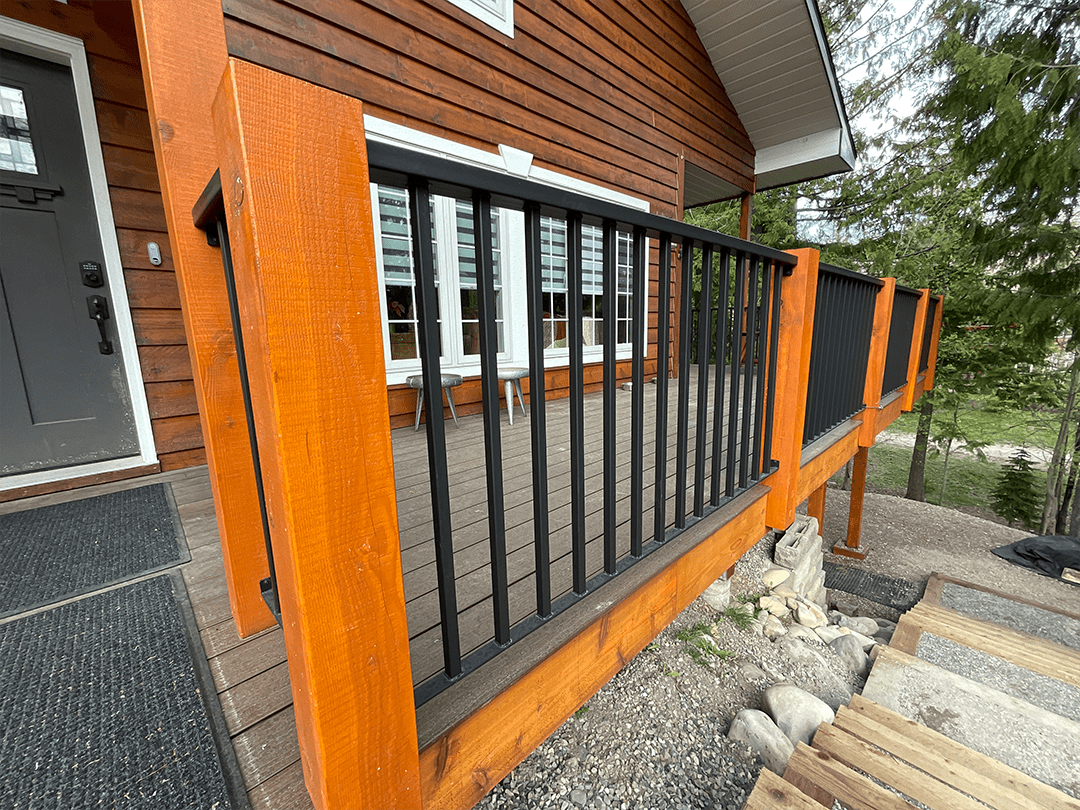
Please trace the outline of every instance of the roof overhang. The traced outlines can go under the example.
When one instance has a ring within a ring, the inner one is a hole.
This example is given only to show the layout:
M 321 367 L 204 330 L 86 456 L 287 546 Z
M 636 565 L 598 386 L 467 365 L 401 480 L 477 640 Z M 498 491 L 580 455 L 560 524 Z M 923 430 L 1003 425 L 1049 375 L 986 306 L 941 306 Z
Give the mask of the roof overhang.
M 791 184 L 850 170 L 855 166 L 855 148 L 819 10 L 814 0 L 682 0 L 718 75 L 754 146 L 758 190 Z M 709 183 L 697 176 L 693 196 L 686 195 L 686 207 L 730 196 L 729 184 Z

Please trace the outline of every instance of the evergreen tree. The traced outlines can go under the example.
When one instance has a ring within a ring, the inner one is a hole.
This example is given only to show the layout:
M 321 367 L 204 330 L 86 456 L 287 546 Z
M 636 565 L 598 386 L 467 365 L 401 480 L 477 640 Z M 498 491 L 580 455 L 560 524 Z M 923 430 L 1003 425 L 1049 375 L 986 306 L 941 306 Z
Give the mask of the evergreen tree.
M 1003 467 L 992 492 L 992 505 L 996 513 L 1012 525 L 1018 523 L 1029 529 L 1034 529 L 1038 521 L 1041 499 L 1030 457 L 1021 447 Z

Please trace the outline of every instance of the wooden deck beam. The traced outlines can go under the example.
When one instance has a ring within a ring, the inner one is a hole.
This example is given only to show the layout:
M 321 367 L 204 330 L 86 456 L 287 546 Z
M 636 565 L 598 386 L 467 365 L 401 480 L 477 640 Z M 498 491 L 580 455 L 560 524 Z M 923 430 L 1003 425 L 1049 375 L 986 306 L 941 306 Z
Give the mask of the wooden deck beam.
M 578 633 L 491 700 L 425 748 L 420 761 L 425 809 L 464 810 L 473 806 L 618 671 L 759 539 L 765 528 L 766 485 L 758 485 L 639 564 L 646 567 L 655 559 L 672 558 L 656 573 L 621 597 L 615 591 L 634 582 L 637 565 L 604 587 L 613 590 L 609 606 Z
M 174 3 L 163 0 L 135 0 L 133 7 L 158 173 L 173 254 L 203 436 L 223 551 L 231 610 L 241 637 L 269 628 L 275 621 L 263 601 L 259 584 L 268 571 L 255 479 L 220 250 L 208 246 L 205 235 L 193 226 L 191 210 L 218 166 L 210 107 L 227 60 L 223 15 L 220 2 L 208 0 Z
M 420 808 L 418 749 L 399 540 L 383 349 L 379 330 L 380 308 L 362 105 L 358 100 L 237 60 L 230 60 L 213 108 L 220 165 L 272 539 L 285 640 L 305 780 L 315 808 Z

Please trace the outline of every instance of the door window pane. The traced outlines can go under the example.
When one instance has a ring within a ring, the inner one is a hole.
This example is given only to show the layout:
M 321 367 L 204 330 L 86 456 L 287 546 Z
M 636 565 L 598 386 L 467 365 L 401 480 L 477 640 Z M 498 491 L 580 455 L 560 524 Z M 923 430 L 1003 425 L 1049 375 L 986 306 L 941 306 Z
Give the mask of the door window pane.
M 6 86 L 0 86 L 0 169 L 36 175 L 38 171 L 36 157 L 32 143 L 24 95 L 22 89 Z
M 475 231 L 472 204 L 458 199 L 455 208 L 455 220 L 458 261 L 458 274 L 461 320 L 462 351 L 464 356 L 475 356 L 479 354 L 479 310 L 477 280 Z M 498 345 L 497 351 L 505 352 L 502 268 L 502 252 L 499 229 L 500 215 L 498 209 L 493 209 L 491 215 L 493 281 Z

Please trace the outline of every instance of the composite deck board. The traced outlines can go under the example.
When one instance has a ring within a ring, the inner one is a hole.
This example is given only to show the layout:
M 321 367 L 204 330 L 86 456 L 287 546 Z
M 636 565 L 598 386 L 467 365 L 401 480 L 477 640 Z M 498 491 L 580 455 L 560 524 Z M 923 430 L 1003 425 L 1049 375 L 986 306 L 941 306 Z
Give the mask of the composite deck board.
M 494 639 L 483 429 L 480 416 L 460 417 L 458 426 L 447 423 L 446 440 L 455 579 L 461 649 L 465 654 Z M 442 669 L 440 618 L 425 431 L 403 428 L 393 431 L 403 569 L 414 683 L 419 683 Z M 536 613 L 535 561 L 532 494 L 531 416 L 522 416 L 519 406 L 512 426 L 500 411 L 509 607 L 511 622 L 518 622 Z M 546 402 L 549 544 L 552 599 L 572 590 L 571 455 L 568 431 L 569 401 L 557 400 Z M 584 448 L 586 568 L 589 578 L 603 571 L 604 494 L 603 489 L 602 391 L 585 395 L 585 443 Z M 619 560 L 629 556 L 631 433 L 630 393 L 617 391 L 616 514 Z M 647 542 L 653 538 L 656 435 L 656 386 L 645 385 L 643 437 L 643 534 Z M 674 527 L 677 448 L 678 384 L 669 385 L 667 443 L 666 525 Z M 697 368 L 690 373 L 687 514 L 692 517 L 697 426 Z M 714 381 L 715 366 L 710 371 L 706 423 L 704 492 L 708 504 L 712 480 Z M 720 443 L 722 484 L 727 470 L 728 425 L 732 425 L 740 442 L 741 425 L 726 418 L 727 399 Z

